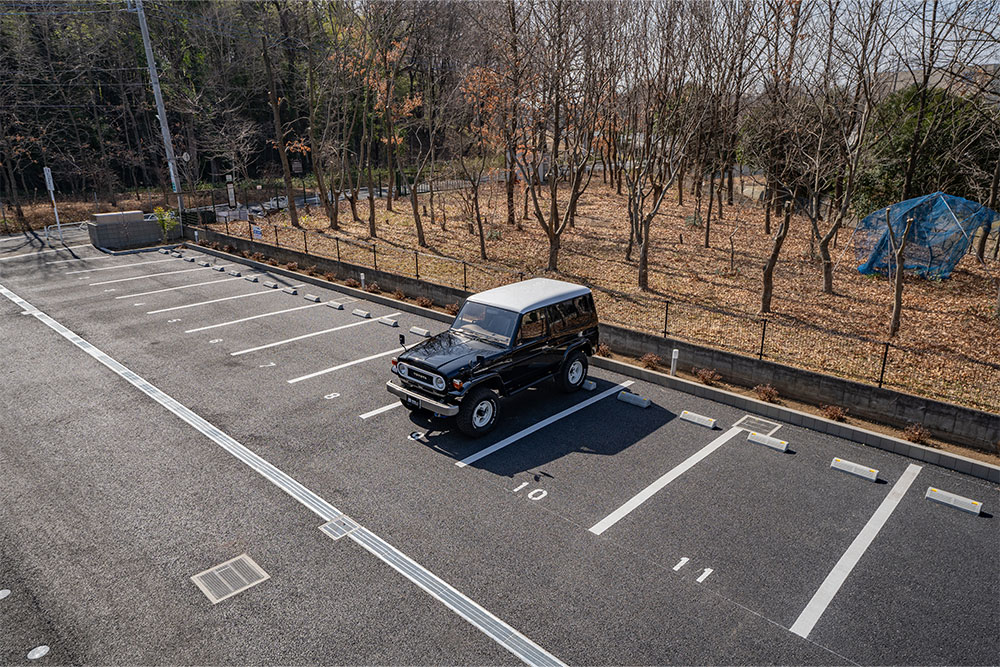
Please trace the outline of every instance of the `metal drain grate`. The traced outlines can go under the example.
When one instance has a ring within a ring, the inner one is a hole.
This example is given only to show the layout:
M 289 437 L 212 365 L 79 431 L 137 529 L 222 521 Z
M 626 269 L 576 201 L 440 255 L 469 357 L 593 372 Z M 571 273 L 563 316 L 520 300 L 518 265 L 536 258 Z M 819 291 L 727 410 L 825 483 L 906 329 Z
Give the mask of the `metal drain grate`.
M 248 555 L 243 554 L 238 557 L 193 576 L 191 579 L 214 604 L 245 590 L 270 578 Z
M 751 432 L 767 435 L 771 435 L 780 428 L 780 424 L 749 415 L 746 415 L 738 421 L 735 425 Z
M 333 539 L 336 540 L 349 534 L 358 528 L 357 524 L 344 515 L 325 524 L 320 526 L 320 530 Z

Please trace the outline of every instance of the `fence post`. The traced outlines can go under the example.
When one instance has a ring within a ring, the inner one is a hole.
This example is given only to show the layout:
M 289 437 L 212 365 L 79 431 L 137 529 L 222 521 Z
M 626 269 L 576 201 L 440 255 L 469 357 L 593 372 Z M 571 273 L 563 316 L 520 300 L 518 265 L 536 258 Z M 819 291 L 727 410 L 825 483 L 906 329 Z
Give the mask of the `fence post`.
M 274 228 L 275 236 L 275 244 L 276 248 L 280 248 L 279 238 L 278 233 L 278 228 L 276 224 L 273 228 Z
M 519 281 L 523 281 L 524 277 L 524 273 L 522 272 L 518 272 L 518 279 Z
M 377 262 L 377 244 L 373 243 L 372 247 L 373 253 L 373 268 L 378 271 Z
M 888 353 L 890 344 L 887 340 L 884 344 L 883 353 L 881 363 L 881 368 L 878 383 L 878 387 L 881 388 L 883 387 L 884 376 L 886 367 Z
M 229 228 L 229 219 L 227 214 L 225 222 L 225 230 L 227 237 L 230 233 Z M 214 208 L 213 210 L 213 215 L 214 213 Z
M 341 262 L 341 259 L 339 237 L 335 237 L 335 241 L 337 256 L 337 260 L 339 264 Z
M 468 290 L 467 277 L 467 264 L 464 260 L 462 263 L 463 267 L 463 289 L 467 291 Z
M 306 230 L 303 229 L 302 232 L 303 236 L 304 248 L 304 253 L 308 255 L 308 248 L 307 235 Z
M 766 335 L 767 324 L 768 322 L 767 318 L 763 318 L 762 323 L 762 330 L 760 346 L 758 359 L 762 359 L 763 357 Z
M 663 333 L 663 337 L 666 338 L 668 333 L 669 309 L 670 302 L 666 300 L 665 304 L 664 321 Z
M 418 251 L 414 249 L 415 269 L 415 276 L 418 280 L 419 278 L 419 260 Z
M 253 241 L 252 225 L 249 220 L 247 221 L 248 227 L 248 240 Z

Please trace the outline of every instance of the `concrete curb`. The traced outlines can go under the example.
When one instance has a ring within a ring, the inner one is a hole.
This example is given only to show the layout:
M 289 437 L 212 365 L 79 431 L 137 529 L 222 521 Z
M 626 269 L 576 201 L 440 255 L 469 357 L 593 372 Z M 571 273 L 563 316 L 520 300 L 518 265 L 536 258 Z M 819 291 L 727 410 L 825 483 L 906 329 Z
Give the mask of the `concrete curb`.
M 674 376 L 642 368 L 612 359 L 594 356 L 590 361 L 593 366 L 663 386 L 798 426 L 905 456 L 909 458 L 938 466 L 995 483 L 1000 484 L 1000 467 L 955 454 L 927 447 L 858 427 L 836 422 L 820 417 Z
M 172 244 L 152 246 L 145 247 L 134 249 L 114 251 L 106 248 L 102 248 L 98 247 L 97 249 L 102 252 L 113 256 L 134 254 L 150 252 L 156 252 L 161 249 L 175 249 L 183 244 L 177 243 L 179 244 Z

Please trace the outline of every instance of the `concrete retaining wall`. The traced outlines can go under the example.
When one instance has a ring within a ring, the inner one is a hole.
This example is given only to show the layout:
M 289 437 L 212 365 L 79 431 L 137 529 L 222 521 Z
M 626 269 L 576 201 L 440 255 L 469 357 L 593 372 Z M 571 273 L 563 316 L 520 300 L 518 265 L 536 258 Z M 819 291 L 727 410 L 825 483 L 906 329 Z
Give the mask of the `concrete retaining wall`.
M 679 350 L 678 370 L 690 372 L 695 368 L 715 369 L 727 383 L 751 387 L 761 384 L 770 384 L 783 396 L 807 403 L 836 405 L 846 409 L 852 416 L 901 428 L 913 423 L 921 424 L 938 437 L 947 441 L 994 453 L 1000 453 L 1000 415 L 886 389 L 780 364 L 610 325 L 601 324 L 601 338 L 617 353 L 639 357 L 652 351 L 667 362 L 674 348 Z
M 102 214 L 95 214 L 88 224 L 88 230 L 90 241 L 95 247 L 116 250 L 127 248 L 135 248 L 160 243 L 164 237 L 157 222 L 143 220 L 143 211 L 125 211 Z M 168 239 L 180 239 L 183 231 L 177 226 L 168 233 Z
M 607 324 L 601 324 L 601 339 L 616 353 L 638 357 L 651 352 L 668 361 L 674 348 L 680 350 L 679 369 L 687 371 L 699 367 L 716 369 L 727 383 L 751 387 L 761 384 L 772 384 L 781 395 L 808 403 L 836 405 L 847 409 L 851 416 L 901 428 L 913 423 L 920 423 L 942 440 L 993 453 L 1000 453 L 1000 415 L 985 412 L 784 365 Z M 399 290 L 411 296 L 425 296 L 440 305 L 461 301 L 471 293 L 459 289 L 289 250 L 258 245 L 247 240 L 185 227 L 186 236 L 193 240 L 197 231 L 199 239 L 227 244 L 247 253 L 261 251 L 279 262 L 296 262 L 301 267 L 315 265 L 320 271 L 329 272 L 341 279 L 356 278 L 364 272 L 367 282 L 376 281 L 384 291 Z M 265 270 L 284 273 L 299 280 L 329 286 L 328 282 L 258 264 Z M 375 295 L 336 285 L 336 289 L 376 302 L 383 301 Z M 452 321 L 447 315 L 424 309 L 419 310 L 442 321 Z M 384 299 L 395 307 L 405 310 L 392 299 Z M 225 255 L 205 248 L 212 254 Z

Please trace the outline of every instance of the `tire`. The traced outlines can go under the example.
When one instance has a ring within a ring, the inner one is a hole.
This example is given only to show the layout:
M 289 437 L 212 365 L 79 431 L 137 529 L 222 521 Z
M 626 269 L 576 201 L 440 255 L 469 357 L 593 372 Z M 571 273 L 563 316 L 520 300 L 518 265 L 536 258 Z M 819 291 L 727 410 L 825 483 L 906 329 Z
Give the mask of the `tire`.
M 498 406 L 499 400 L 495 392 L 485 387 L 479 387 L 471 390 L 461 402 L 459 413 L 456 416 L 456 424 L 461 432 L 470 437 L 480 437 L 491 431 L 495 425 L 498 412 Z
M 586 379 L 588 370 L 588 361 L 585 354 L 577 350 L 569 356 L 560 368 L 555 379 L 560 390 L 566 393 L 573 393 L 581 388 Z

